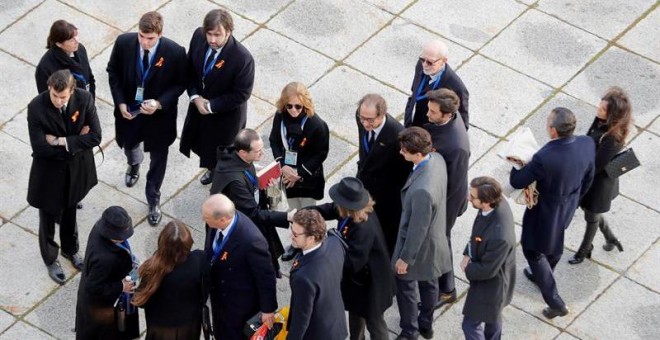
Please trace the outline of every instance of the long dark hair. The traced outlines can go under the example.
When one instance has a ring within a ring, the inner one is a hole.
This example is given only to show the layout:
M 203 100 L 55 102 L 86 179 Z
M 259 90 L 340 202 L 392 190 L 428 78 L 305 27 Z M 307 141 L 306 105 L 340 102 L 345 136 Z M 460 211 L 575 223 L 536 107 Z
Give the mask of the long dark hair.
M 169 274 L 173 270 L 175 266 L 185 261 L 189 255 L 193 242 L 190 231 L 182 221 L 174 220 L 166 224 L 158 239 L 158 248 L 153 255 L 140 266 L 139 273 L 141 280 L 140 284 L 135 293 L 132 303 L 137 306 L 143 306 L 149 299 L 158 289 L 165 275 Z
M 607 129 L 607 134 L 613 136 L 617 142 L 623 144 L 629 133 L 631 120 L 632 120 L 632 107 L 627 93 L 622 88 L 614 86 L 608 89 L 605 95 L 600 100 L 607 102 L 607 118 L 606 122 L 608 130 Z

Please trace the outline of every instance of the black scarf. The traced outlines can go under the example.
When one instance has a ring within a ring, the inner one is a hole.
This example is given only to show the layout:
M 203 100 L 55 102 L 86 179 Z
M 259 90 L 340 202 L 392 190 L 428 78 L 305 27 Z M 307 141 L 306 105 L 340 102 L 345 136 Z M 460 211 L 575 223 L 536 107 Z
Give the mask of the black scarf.
M 61 65 L 61 69 L 69 69 L 72 73 L 76 73 L 84 75 L 88 83 L 89 81 L 89 75 L 84 71 L 83 66 L 80 61 L 80 58 L 78 52 L 74 52 L 74 57 L 70 57 L 65 51 L 58 47 L 56 46 L 51 48 L 52 55 L 59 65 Z

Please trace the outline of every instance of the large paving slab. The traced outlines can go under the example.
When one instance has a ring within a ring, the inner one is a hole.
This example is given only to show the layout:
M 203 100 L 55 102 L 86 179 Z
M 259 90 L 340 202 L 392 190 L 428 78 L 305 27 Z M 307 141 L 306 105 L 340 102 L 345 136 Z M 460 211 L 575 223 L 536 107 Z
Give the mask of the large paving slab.
M 491 39 L 525 10 L 527 7 L 512 0 L 498 1 L 483 1 L 473 0 L 456 2 L 451 0 L 422 0 L 417 2 L 402 13 L 403 17 L 411 20 L 420 25 L 438 33 L 451 40 L 473 49 L 478 49 Z M 439 16 L 443 19 L 438 20 Z
M 461 77 L 470 87 L 470 123 L 502 138 L 547 97 L 552 93 L 552 88 L 529 77 L 480 56 L 476 56 L 461 69 Z
M 65 18 L 78 28 L 80 42 L 84 43 L 89 56 L 94 56 L 114 40 L 120 31 L 80 12 L 60 2 L 50 0 L 43 3 L 28 14 L 21 20 L 0 34 L 0 48 L 27 61 L 36 66 L 44 53 L 46 40 L 50 27 L 54 21 L 60 18 Z M 97 4 L 105 4 L 109 7 L 122 10 L 122 6 L 118 6 L 113 2 L 93 2 Z M 122 15 L 113 15 L 112 17 L 126 18 L 125 12 L 121 12 Z M 53 18 L 53 13 L 57 13 L 57 18 Z M 33 80 L 31 73 L 27 79 Z M 137 22 L 139 18 L 130 20 Z M 88 1 L 84 4 L 93 4 Z M 29 40 L 33 43 L 24 43 Z
M 2 102 L 2 110 L 0 110 L 0 126 L 11 119 L 21 110 L 27 107 L 30 101 L 38 94 L 34 78 L 35 68 L 26 63 L 19 60 L 0 50 L 0 72 L 7 83 L 12 84 L 12 86 L 3 86 L 3 91 L 0 91 L 0 102 Z
M 363 2 L 344 0 L 333 1 L 325 0 L 299 0 L 290 5 L 275 18 L 268 23 L 268 27 L 287 36 L 301 43 L 336 59 L 343 59 L 353 50 L 384 26 L 392 17 L 389 13 Z
M 253 94 L 274 104 L 280 96 L 282 88 L 290 82 L 297 81 L 309 86 L 318 79 L 334 65 L 333 61 L 322 55 L 307 48 L 291 39 L 266 29 L 261 29 L 244 41 L 246 48 L 250 50 L 255 60 L 255 82 Z
M 0 24 L 0 31 L 5 29 L 17 20 L 22 16 L 33 8 L 40 4 L 44 0 L 24 0 L 22 1 L 6 1 L 0 2 Z
M 468 136 L 470 144 L 470 157 L 469 162 L 471 166 L 479 159 L 498 142 L 498 139 L 489 134 L 483 130 L 477 127 L 471 127 L 468 131 Z
M 538 2 L 538 8 L 543 11 L 555 15 L 569 23 L 606 39 L 612 39 L 622 32 L 637 18 L 654 4 L 655 0 L 632 0 L 623 2 L 615 0 L 542 0 Z
M 362 46 L 346 60 L 346 62 L 369 75 L 384 81 L 407 93 L 410 91 L 416 63 L 426 42 L 436 39 L 440 39 L 448 45 L 449 51 L 449 65 L 455 69 L 459 67 L 471 56 L 473 52 L 428 31 L 408 21 L 397 18 Z
M 260 1 L 246 0 L 214 0 L 214 2 L 220 5 L 242 14 L 244 16 L 258 23 L 264 23 L 272 18 L 277 13 L 283 9 L 286 5 L 292 2 L 291 0 L 264 0 Z
M 378 93 L 387 101 L 389 113 L 395 117 L 403 113 L 407 99 L 404 94 L 390 87 L 384 85 L 371 78 L 364 75 L 345 66 L 334 69 L 310 89 L 315 99 L 316 109 L 327 123 L 330 129 L 340 136 L 353 143 L 358 144 L 358 134 L 355 116 L 358 100 L 368 93 Z
M 162 0 L 130 1 L 117 2 L 109 1 L 62 0 L 67 4 L 100 20 L 124 31 L 128 31 L 132 27 L 137 24 L 141 15 L 149 11 L 155 11 L 168 1 Z M 167 18 L 164 18 L 167 26 Z
M 26 316 L 25 320 L 37 327 L 60 339 L 71 339 L 75 337 L 75 328 L 76 304 L 71 303 L 71 301 L 76 301 L 80 280 L 80 274 L 76 276 L 59 289 L 44 302 Z
M 658 148 L 660 147 L 660 137 L 647 132 L 644 132 L 631 142 L 629 146 L 633 148 L 639 160 L 642 165 L 630 173 L 620 177 L 620 192 L 639 202 L 657 210 L 658 208 L 656 204 L 660 198 L 660 193 L 654 190 L 648 190 L 649 183 L 654 183 L 660 170 L 660 160 L 656 157 Z
M 0 162 L 0 173 L 4 174 L 0 178 L 0 192 L 4 193 L 0 198 L 0 216 L 8 219 L 27 206 L 27 192 L 29 177 L 29 170 L 31 166 L 32 160 L 30 156 L 32 152 L 30 146 L 20 141 L 1 131 L 0 132 L 0 145 L 2 145 L 2 162 Z M 12 196 L 8 193 L 16 193 Z
M 660 61 L 660 43 L 659 39 L 655 39 L 660 35 L 660 10 L 656 7 L 647 17 L 643 19 L 633 28 L 622 37 L 617 43 L 658 62 Z
M 550 16 L 535 10 L 530 10 L 524 14 L 490 43 L 481 52 L 485 55 L 493 58 L 520 71 L 555 87 L 562 85 L 569 79 L 582 67 L 600 50 L 607 45 L 605 41 Z
M 53 337 L 34 327 L 29 325 L 22 321 L 16 323 L 0 336 L 4 340 L 23 340 L 27 339 L 34 340 L 51 340 L 55 339 Z
M 646 126 L 660 114 L 660 96 L 656 96 L 660 86 L 660 65 L 616 47 L 611 47 L 603 55 L 588 66 L 566 85 L 565 92 L 589 103 L 597 103 L 610 86 L 619 86 L 628 92 L 633 106 L 633 118 L 637 126 Z
M 656 241 L 638 260 L 629 270 L 626 274 L 627 277 L 652 289 L 659 293 L 660 291 L 660 272 L 660 267 L 656 264 L 660 263 L 660 242 Z
M 13 317 L 13 316 L 8 313 L 3 311 L 4 310 L 0 310 L 0 334 L 6 329 L 13 323 L 17 320 Z
M 409 0 L 366 0 L 367 2 L 372 4 L 378 7 L 386 10 L 392 13 L 398 13 L 402 10 L 407 6 L 408 6 L 415 1 Z
M 583 339 L 656 339 L 658 335 L 658 324 L 660 324 L 660 295 L 649 290 L 625 278 L 621 278 L 598 299 L 572 324 L 568 327 L 568 331 Z
M 656 119 L 656 121 L 650 126 L 648 131 L 654 132 L 656 134 L 660 135 L 660 119 Z

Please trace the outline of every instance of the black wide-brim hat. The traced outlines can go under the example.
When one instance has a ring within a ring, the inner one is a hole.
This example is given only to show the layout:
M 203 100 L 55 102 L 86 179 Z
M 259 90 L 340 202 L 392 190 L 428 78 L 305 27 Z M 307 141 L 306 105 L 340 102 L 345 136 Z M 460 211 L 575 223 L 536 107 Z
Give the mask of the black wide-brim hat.
M 96 223 L 95 228 L 99 228 L 99 233 L 105 238 L 112 240 L 125 240 L 131 237 L 134 231 L 133 229 L 132 220 L 125 209 L 119 206 L 111 206 L 104 211 L 101 218 Z
M 354 177 L 345 177 L 338 183 L 332 186 L 329 191 L 329 195 L 336 205 L 352 210 L 358 211 L 366 207 L 369 201 L 369 194 L 360 180 Z

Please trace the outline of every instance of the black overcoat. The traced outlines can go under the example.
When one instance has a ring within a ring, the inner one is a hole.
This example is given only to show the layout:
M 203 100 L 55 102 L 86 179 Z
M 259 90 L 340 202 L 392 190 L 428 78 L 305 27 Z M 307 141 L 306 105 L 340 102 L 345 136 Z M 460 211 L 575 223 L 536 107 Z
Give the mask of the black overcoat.
M 207 259 L 211 264 L 210 275 L 210 295 L 213 311 L 214 331 L 217 339 L 236 339 L 243 338 L 235 335 L 240 334 L 246 322 L 258 312 L 272 313 L 277 309 L 276 290 L 276 279 L 267 244 L 265 239 L 253 222 L 244 214 L 237 211 L 234 217 L 238 219 L 229 234 L 228 239 L 217 258 L 213 258 L 213 242 L 219 229 L 207 228 L 205 247 Z
M 531 209 L 526 209 L 523 218 L 523 227 L 521 241 L 524 250 L 534 250 L 543 254 L 559 255 L 563 252 L 564 238 L 564 231 L 569 225 L 580 200 L 588 190 L 592 183 L 594 172 L 595 147 L 592 138 L 583 136 L 553 139 L 534 154 L 532 161 L 520 170 L 512 169 L 510 176 L 510 184 L 517 189 L 523 189 L 536 180 L 539 194 L 538 203 Z
M 463 309 L 463 314 L 471 319 L 489 323 L 501 322 L 502 309 L 511 302 L 515 285 L 516 273 L 516 264 L 515 253 L 516 239 L 512 212 L 505 198 L 494 210 L 484 217 L 479 210 L 474 223 L 469 243 L 464 254 L 471 257 L 471 261 L 465 269 L 466 278 L 471 282 Z
M 96 88 L 94 75 L 90 66 L 87 52 L 83 44 L 80 43 L 78 49 L 73 55 L 77 60 L 77 65 L 74 65 L 75 61 L 67 55 L 63 50 L 56 46 L 48 49 L 41 59 L 36 68 L 35 74 L 35 78 L 38 92 L 40 93 L 48 89 L 47 81 L 50 76 L 57 71 L 63 69 L 68 69 L 72 71 L 83 75 L 87 84 L 83 83 L 80 79 L 76 78 L 76 87 L 83 89 L 87 89 L 87 85 L 89 85 L 89 90 L 94 97 Z
M 615 137 L 604 133 L 608 130 L 605 122 L 595 118 L 594 121 L 588 131 L 587 135 L 593 139 L 596 146 L 595 157 L 595 173 L 593 182 L 591 186 L 580 202 L 580 207 L 588 211 L 595 213 L 604 213 L 610 210 L 612 200 L 619 194 L 619 179 L 609 177 L 605 171 L 605 167 L 623 147 L 623 144 L 616 141 Z
M 400 145 L 398 141 L 398 133 L 404 129 L 398 121 L 388 114 L 383 127 L 368 154 L 365 148 L 365 130 L 361 123 L 357 121 L 359 137 L 359 157 L 357 165 L 358 169 L 356 177 L 361 180 L 364 186 L 376 202 L 374 208 L 380 222 L 389 252 L 392 254 L 397 238 L 401 213 L 401 205 L 400 192 L 412 169 L 412 163 L 406 161 L 400 153 Z
M 139 337 L 138 312 L 127 316 L 127 331 L 119 333 L 113 306 L 122 293 L 122 281 L 131 271 L 133 267 L 132 260 L 128 252 L 118 246 L 112 241 L 101 236 L 99 232 L 101 225 L 97 223 L 90 233 L 85 254 L 84 267 L 81 274 L 77 297 L 76 316 L 76 339 L 86 340 L 91 339 L 133 339 Z
M 421 81 L 425 81 L 426 83 L 421 92 L 424 93 L 441 88 L 447 88 L 453 90 L 458 96 L 460 100 L 459 111 L 465 125 L 466 131 L 469 127 L 469 93 L 461 79 L 447 63 L 446 68 L 437 86 L 433 89 L 432 84 L 428 84 L 430 77 L 423 74 L 421 61 L 418 61 L 415 68 L 415 72 L 411 88 L 412 93 L 408 99 L 407 104 L 405 109 L 404 122 L 405 127 L 416 126 L 422 126 L 428 122 L 427 111 L 428 113 L 428 98 L 417 100 L 417 91 Z
M 341 285 L 344 304 L 346 310 L 368 319 L 382 315 L 386 309 L 392 305 L 396 289 L 394 275 L 390 266 L 390 257 L 377 215 L 373 212 L 368 215 L 368 220 L 360 223 L 349 222 L 342 230 L 342 236 L 348 247 L 345 258 Z M 335 203 L 327 203 L 315 207 L 326 220 L 340 220 Z
M 66 107 L 67 116 L 65 120 L 62 114 L 53 105 L 48 91 L 43 92 L 32 100 L 28 106 L 28 128 L 32 150 L 33 161 L 30 171 L 27 200 L 30 205 L 56 215 L 64 208 L 73 206 L 83 199 L 86 195 L 97 183 L 97 175 L 92 148 L 99 145 L 101 138 L 101 127 L 92 95 L 87 91 L 75 88 Z M 68 147 L 68 151 L 62 146 L 53 146 L 48 144 L 46 140 L 46 133 L 58 137 L 66 137 Z M 90 132 L 84 135 L 80 134 L 84 126 L 89 126 Z
M 327 158 L 329 150 L 329 130 L 327 125 L 316 113 L 312 117 L 308 117 L 298 141 L 293 146 L 292 150 L 297 152 L 297 173 L 303 180 L 298 182 L 291 188 L 286 189 L 286 194 L 288 198 L 302 197 L 310 197 L 320 201 L 324 196 L 325 181 L 323 167 L 323 163 Z M 281 133 L 283 114 L 277 111 L 274 117 L 269 139 L 274 159 L 279 161 L 281 166 L 285 166 L 285 148 Z
M 153 115 L 140 114 L 131 120 L 125 119 L 119 111 L 119 103 L 130 105 L 135 103 L 136 90 L 140 84 L 140 69 L 137 65 L 140 51 L 138 42 L 137 33 L 126 33 L 119 36 L 116 40 L 107 67 L 110 87 L 115 107 L 114 112 L 117 144 L 121 147 L 131 148 L 144 141 L 144 150 L 148 151 L 165 148 L 172 144 L 176 138 L 177 109 L 178 99 L 185 89 L 187 82 L 187 65 L 185 49 L 170 39 L 161 37 L 149 72 L 145 82 L 143 99 L 154 99 L 159 101 L 162 108 L 157 110 Z
M 200 167 L 211 169 L 216 165 L 216 150 L 218 146 L 228 146 L 233 144 L 235 137 L 239 130 L 245 128 L 247 119 L 247 102 L 252 92 L 254 80 L 254 61 L 252 56 L 246 48 L 231 35 L 221 51 L 214 66 L 203 80 L 203 70 L 206 54 L 209 47 L 204 33 L 201 27 L 194 32 L 191 40 L 188 55 L 189 82 L 187 88 L 189 96 L 199 95 L 209 100 L 213 114 L 201 115 L 194 103 L 190 102 L 181 137 L 180 151 L 188 157 L 191 150 L 200 157 Z

